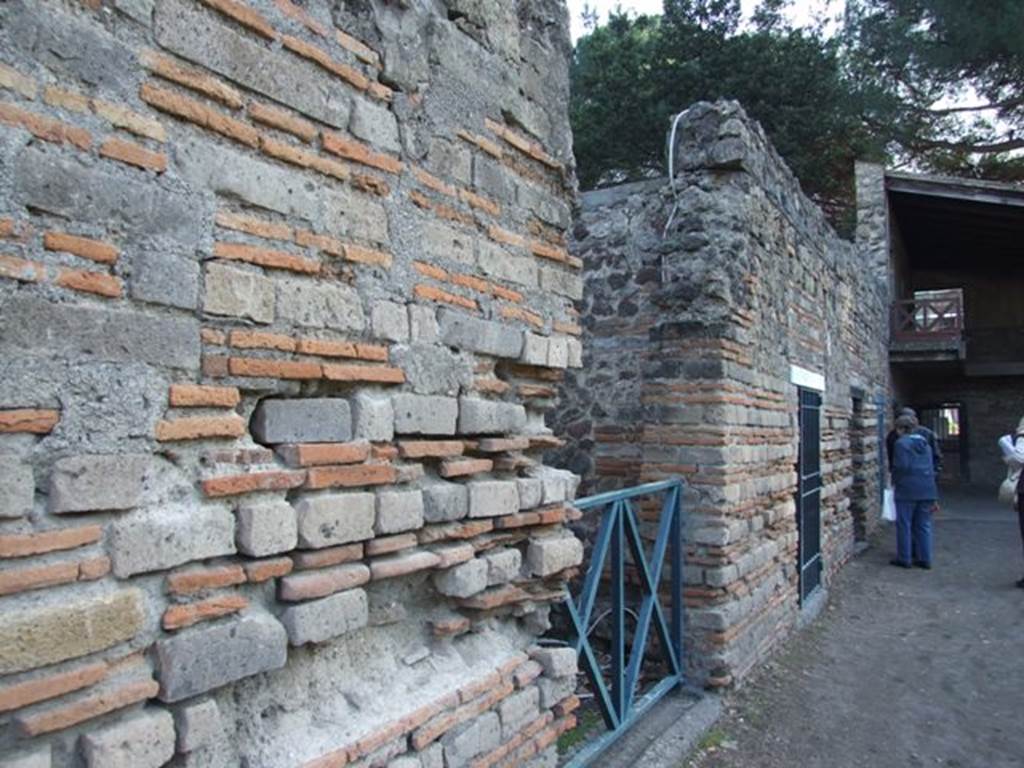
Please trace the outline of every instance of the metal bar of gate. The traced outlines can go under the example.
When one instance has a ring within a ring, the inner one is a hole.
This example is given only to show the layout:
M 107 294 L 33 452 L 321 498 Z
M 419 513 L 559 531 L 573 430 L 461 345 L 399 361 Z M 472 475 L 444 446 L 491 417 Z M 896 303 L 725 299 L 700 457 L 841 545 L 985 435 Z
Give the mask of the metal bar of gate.
M 574 643 L 608 730 L 587 745 L 566 764 L 565 768 L 583 768 L 616 740 L 659 700 L 684 682 L 682 573 L 684 564 L 681 517 L 682 479 L 672 479 L 600 494 L 577 500 L 574 505 L 581 510 L 602 509 L 602 517 L 588 568 L 579 597 L 567 596 L 566 606 L 575 635 Z M 590 640 L 591 618 L 607 559 L 611 608 L 610 678 L 608 682 Z M 664 494 L 655 542 L 649 559 L 646 555 L 635 510 L 631 501 L 636 498 Z M 653 622 L 660 649 L 668 674 L 642 694 L 638 689 L 645 648 Z M 627 644 L 626 617 L 626 547 L 639 578 L 642 597 L 631 644 Z M 670 562 L 670 606 L 662 605 L 661 578 L 666 559 Z

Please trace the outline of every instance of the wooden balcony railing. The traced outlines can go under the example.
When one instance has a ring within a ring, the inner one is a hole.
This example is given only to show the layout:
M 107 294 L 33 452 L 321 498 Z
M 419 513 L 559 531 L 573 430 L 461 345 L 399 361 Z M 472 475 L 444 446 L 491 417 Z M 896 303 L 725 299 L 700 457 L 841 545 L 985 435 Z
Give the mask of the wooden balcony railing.
M 893 306 L 893 339 L 899 341 L 953 340 L 961 338 L 963 331 L 963 307 L 960 293 L 952 293 L 947 296 L 909 299 L 895 302 Z

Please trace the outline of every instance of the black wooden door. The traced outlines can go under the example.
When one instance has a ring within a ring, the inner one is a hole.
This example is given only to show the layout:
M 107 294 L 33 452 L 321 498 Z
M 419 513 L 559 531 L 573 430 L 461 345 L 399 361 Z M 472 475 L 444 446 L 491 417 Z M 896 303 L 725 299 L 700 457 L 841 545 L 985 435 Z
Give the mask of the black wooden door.
M 799 534 L 799 575 L 801 604 L 821 583 L 822 562 L 821 553 L 821 481 L 820 458 L 820 428 L 821 396 L 818 392 L 800 388 L 799 393 L 799 424 L 800 436 L 798 466 L 799 482 L 796 503 Z

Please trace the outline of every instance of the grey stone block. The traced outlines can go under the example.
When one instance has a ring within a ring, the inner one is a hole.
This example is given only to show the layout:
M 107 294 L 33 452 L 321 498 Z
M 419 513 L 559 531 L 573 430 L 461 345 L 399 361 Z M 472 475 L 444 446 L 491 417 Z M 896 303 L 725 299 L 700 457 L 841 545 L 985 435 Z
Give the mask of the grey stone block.
M 466 517 L 468 513 L 468 493 L 465 485 L 454 483 L 436 483 L 422 489 L 424 504 L 424 517 L 426 521 L 432 523 L 458 520 Z
M 209 314 L 248 318 L 260 323 L 269 323 L 274 320 L 276 300 L 273 281 L 253 270 L 210 261 L 205 267 L 205 288 L 203 310 Z
M 498 357 L 515 359 L 519 357 L 523 346 L 523 332 L 505 323 L 485 320 L 446 309 L 441 311 L 440 321 L 441 338 L 445 344 L 463 350 L 482 353 Z
M 394 114 L 388 109 L 364 97 L 356 96 L 354 99 L 349 130 L 357 137 L 388 151 L 396 153 L 401 153 L 398 124 Z
M 488 712 L 445 735 L 441 742 L 444 748 L 445 764 L 448 768 L 465 768 L 474 757 L 494 751 L 502 743 L 500 722 L 497 713 Z
M 550 338 L 546 365 L 553 368 L 562 369 L 568 367 L 569 360 L 568 343 L 567 338 L 563 336 L 555 336 Z
M 96 307 L 52 303 L 43 299 L 24 295 L 5 297 L 0 303 L 0 352 L 7 355 L 30 353 L 35 356 L 120 362 L 141 363 L 168 368 L 198 370 L 200 358 L 199 321 L 193 317 L 186 318 Z
M 502 202 L 507 202 L 511 200 L 514 191 L 511 185 L 507 169 L 499 162 L 487 156 L 477 155 L 473 162 L 473 184 L 485 194 Z
M 298 398 L 294 399 L 263 399 L 255 409 L 250 427 L 254 439 L 265 444 L 335 442 L 344 442 L 352 439 L 351 415 L 348 401 L 340 398 Z
M 396 491 L 389 490 L 377 492 L 377 516 L 374 529 L 376 534 L 381 535 L 392 534 L 422 528 L 424 520 L 424 508 L 422 494 L 420 490 Z
M 67 158 L 35 148 L 27 148 L 19 154 L 12 175 L 15 197 L 20 204 L 72 220 L 102 222 L 123 228 L 130 239 L 139 238 L 148 240 L 164 238 L 186 247 L 198 246 L 201 227 L 196 226 L 196 201 L 188 196 L 164 190 L 160 185 L 139 181 L 107 171 L 100 165 L 87 166 Z M 135 71 L 134 61 L 127 71 Z
M 189 258 L 157 251 L 147 251 L 137 255 L 132 262 L 132 273 L 130 281 L 131 296 L 136 300 L 184 309 L 197 309 L 198 303 L 200 268 L 196 262 Z
M 174 710 L 174 717 L 177 734 L 177 751 L 187 753 L 205 746 L 222 734 L 223 727 L 218 706 L 215 700 L 207 699 L 202 701 L 185 703 Z
M 477 260 L 479 268 L 484 274 L 490 277 L 515 283 L 530 288 L 537 288 L 539 279 L 539 268 L 534 257 L 515 255 L 498 245 L 486 240 L 480 240 Z
M 538 267 L 539 273 L 539 280 L 541 289 L 565 296 L 574 300 L 581 300 L 583 296 L 583 281 L 582 274 L 578 271 L 571 271 L 558 267 L 541 265 Z
M 520 510 L 527 510 L 539 506 L 542 502 L 542 495 L 543 491 L 541 481 L 536 478 L 517 478 L 516 482 L 520 506 Z
M 114 5 L 117 10 L 144 25 L 150 26 L 152 22 L 152 16 L 155 5 L 155 0 L 115 0 Z
M 480 556 L 488 564 L 488 586 L 498 585 L 508 583 L 519 576 L 522 563 L 522 556 L 520 550 L 513 548 L 501 548 L 484 553 Z
M 320 548 L 373 538 L 375 517 L 375 496 L 370 493 L 335 493 L 302 498 L 295 505 L 298 521 L 298 534 L 299 546 L 305 548 Z
M 545 710 L 549 709 L 575 692 L 577 682 L 575 676 L 553 679 L 545 677 L 540 678 L 535 682 L 540 692 L 540 707 Z
M 577 656 L 574 648 L 564 647 L 559 648 L 547 647 L 531 650 L 530 656 L 544 668 L 544 674 L 551 678 L 564 678 L 573 676 L 577 673 L 578 665 Z
M 537 576 L 544 577 L 571 567 L 579 565 L 583 558 L 583 546 L 581 541 L 570 534 L 565 536 L 531 539 L 527 551 L 527 567 L 529 572 Z
M 52 768 L 52 749 L 50 745 L 46 745 L 41 747 L 36 748 L 29 752 L 21 751 L 5 755 L 4 762 L 0 763 L 0 768 Z
M 191 561 L 235 553 L 235 521 L 231 512 L 218 506 L 199 506 L 188 504 L 180 507 L 161 506 L 153 509 L 137 510 L 115 521 L 110 528 L 108 546 L 114 574 L 121 579 L 135 574 L 163 570 Z
M 198 6 L 176 0 L 162 0 L 157 9 L 155 27 L 157 41 L 161 46 L 248 88 L 334 127 L 344 128 L 348 122 L 350 98 L 340 81 L 329 77 L 314 65 L 282 49 L 265 47 L 255 37 L 237 31 L 214 14 L 201 10 Z
M 57 514 L 129 509 L 138 505 L 141 501 L 147 478 L 152 471 L 153 461 L 151 456 L 139 454 L 122 455 L 89 455 L 69 457 L 56 462 L 50 478 L 49 499 L 48 507 L 51 512 Z
M 455 434 L 456 423 L 458 412 L 458 403 L 454 398 L 403 393 L 392 396 L 395 421 L 395 433 L 400 434 L 451 435 Z
M 476 480 L 468 483 L 469 509 L 468 515 L 472 518 L 487 517 L 493 517 L 519 513 L 519 501 L 516 482 L 512 480 Z
M 474 265 L 474 237 L 466 232 L 431 219 L 421 223 L 419 242 L 427 261 L 433 262 L 451 260 L 469 266 Z
M 352 418 L 354 425 L 354 436 L 359 439 L 386 442 L 392 440 L 394 433 L 394 414 L 391 397 L 364 392 L 360 392 L 351 400 Z
M 408 305 L 410 335 L 411 341 L 415 343 L 428 344 L 435 344 L 439 338 L 439 326 L 437 322 L 436 311 L 433 306 L 413 305 Z
M 526 425 L 526 409 L 519 404 L 463 397 L 459 397 L 458 433 L 467 435 L 486 434 L 500 434 L 519 431 Z
M 354 589 L 287 608 L 282 614 L 281 619 L 287 631 L 290 645 L 297 646 L 310 643 L 320 643 L 368 625 L 368 603 L 365 591 L 361 589 Z
M 160 768 L 173 757 L 175 749 L 175 733 L 173 717 L 170 712 L 162 709 L 150 709 L 99 730 L 83 734 L 81 738 L 83 755 L 88 768 Z
M 408 341 L 409 335 L 409 322 L 408 313 L 405 305 L 390 301 L 378 301 L 373 304 L 371 311 L 371 328 L 375 337 L 398 342 Z
M 387 245 L 390 239 L 388 210 L 376 199 L 350 188 L 325 186 L 321 185 L 316 188 L 321 207 L 320 217 L 324 222 L 327 231 L 350 237 Z
M 534 686 L 530 686 L 504 699 L 497 709 L 501 720 L 501 741 L 509 740 L 540 714 L 539 707 L 539 689 Z
M 285 552 L 295 548 L 298 538 L 297 517 L 294 509 L 287 501 L 279 500 L 266 503 L 240 507 L 236 513 L 236 544 L 241 553 L 255 557 L 261 557 Z
M 524 343 L 523 350 L 520 357 L 521 361 L 529 365 L 542 366 L 546 366 L 548 362 L 548 357 L 550 345 L 550 340 L 546 337 L 528 332 L 524 334 Z
M 287 661 L 287 635 L 283 626 L 271 616 L 262 614 L 244 615 L 236 620 L 203 626 L 183 631 L 172 637 L 160 640 L 155 644 L 157 673 L 160 684 L 159 698 L 168 703 L 191 697 L 258 673 L 281 668 Z
M 279 316 L 300 326 L 358 332 L 362 331 L 366 325 L 361 299 L 357 291 L 350 286 L 337 283 L 321 283 L 300 279 L 277 280 L 277 311 Z
M 411 346 L 399 345 L 392 347 L 391 354 L 392 362 L 403 370 L 408 383 L 416 394 L 431 395 L 456 395 L 463 388 L 470 388 L 473 378 L 473 358 L 468 354 L 454 352 L 446 347 L 433 344 L 416 344 Z
M 538 466 L 527 470 L 529 476 L 540 481 L 542 488 L 542 504 L 553 504 L 560 503 L 573 499 L 580 480 L 579 476 L 567 470 L 544 466 Z
M 0 454 L 0 518 L 17 518 L 25 516 L 31 513 L 33 508 L 35 487 L 32 468 L 28 465 L 21 462 L 17 455 Z
M 444 768 L 444 761 L 443 748 L 441 744 L 436 742 L 420 752 L 418 756 L 422 764 L 422 768 Z
M 434 575 L 433 579 L 435 586 L 440 593 L 447 596 L 463 598 L 476 594 L 487 588 L 488 584 L 488 564 L 482 559 L 473 559 Z
M 582 344 L 580 340 L 573 338 L 566 339 L 567 349 L 567 353 L 568 357 L 567 362 L 568 367 L 573 368 L 581 368 L 583 365 L 582 352 L 583 354 Z

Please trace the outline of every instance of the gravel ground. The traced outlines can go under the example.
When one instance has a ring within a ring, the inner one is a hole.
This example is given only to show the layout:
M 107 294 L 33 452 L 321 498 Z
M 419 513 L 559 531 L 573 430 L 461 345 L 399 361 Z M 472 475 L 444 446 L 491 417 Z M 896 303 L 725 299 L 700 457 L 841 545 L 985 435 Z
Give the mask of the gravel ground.
M 1024 768 L 1024 591 L 1013 584 L 1022 574 L 1021 544 L 1014 513 L 984 496 L 950 495 L 935 523 L 934 570 L 903 570 L 887 565 L 895 547 L 895 532 L 888 526 L 877 535 L 872 547 L 845 568 L 834 585 L 829 606 L 808 630 L 794 635 L 750 683 L 727 697 L 726 713 L 681 768 L 901 768 L 927 766 L 954 768 Z

